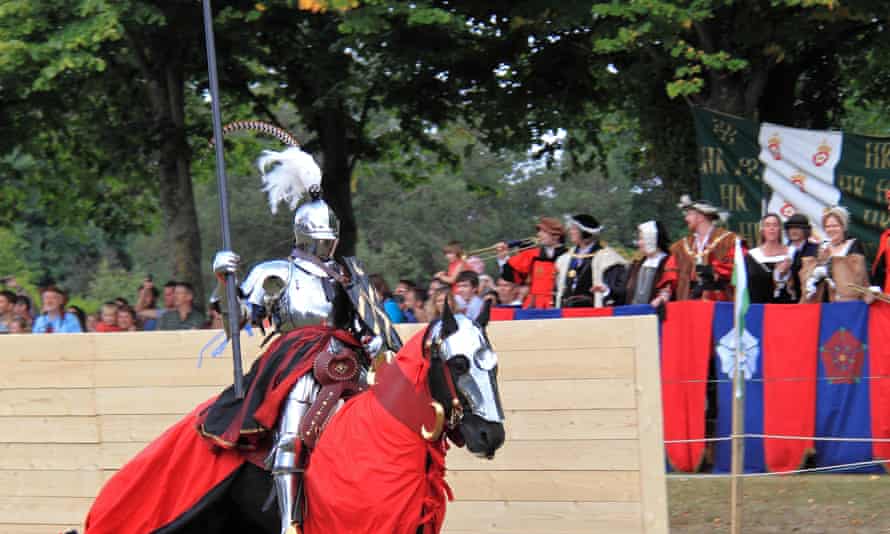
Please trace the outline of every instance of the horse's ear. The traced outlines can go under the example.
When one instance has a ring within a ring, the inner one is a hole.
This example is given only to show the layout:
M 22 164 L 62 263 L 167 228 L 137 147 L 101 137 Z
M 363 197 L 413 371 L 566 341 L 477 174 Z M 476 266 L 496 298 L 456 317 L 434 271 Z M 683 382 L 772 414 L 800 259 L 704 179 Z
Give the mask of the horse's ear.
M 480 312 L 476 320 L 479 325 L 483 329 L 485 329 L 490 320 L 490 315 L 492 303 L 491 299 L 486 299 Z
M 447 338 L 458 331 L 459 329 L 458 325 L 450 306 L 449 300 L 446 297 L 441 318 L 442 326 L 440 337 L 443 340 Z

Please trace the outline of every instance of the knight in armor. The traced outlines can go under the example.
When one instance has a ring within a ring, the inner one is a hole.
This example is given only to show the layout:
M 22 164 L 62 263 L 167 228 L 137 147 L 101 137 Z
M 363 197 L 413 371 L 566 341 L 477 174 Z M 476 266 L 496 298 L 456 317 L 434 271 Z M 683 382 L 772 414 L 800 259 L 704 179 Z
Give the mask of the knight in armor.
M 244 378 L 245 399 L 237 399 L 231 386 L 199 417 L 199 431 L 217 447 L 268 451 L 264 466 L 272 473 L 283 534 L 297 532 L 302 521 L 301 476 L 307 457 L 324 427 L 347 397 L 361 390 L 371 361 L 382 348 L 397 350 L 401 345 L 358 262 L 349 257 L 342 264 L 333 257 L 338 241 L 338 219 L 321 197 L 321 170 L 311 157 L 294 145 L 281 152 L 266 151 L 258 161 L 273 214 L 282 200 L 295 209 L 293 227 L 295 246 L 290 257 L 262 262 L 252 268 L 237 286 L 241 324 L 270 325 L 276 338 Z M 220 283 L 211 302 L 225 314 L 225 275 L 240 272 L 240 257 L 232 251 L 219 251 L 213 261 L 213 269 Z M 309 200 L 296 207 L 303 196 Z M 360 291 L 363 298 L 354 297 Z
M 567 217 L 569 240 L 574 245 L 557 259 L 556 307 L 600 307 L 624 304 L 626 279 L 626 260 L 613 249 L 603 244 L 599 238 L 603 228 L 593 216 L 586 214 L 578 214 Z
M 502 278 L 517 284 L 526 284 L 529 288 L 528 294 L 523 303 L 523 308 L 554 308 L 555 260 L 567 251 L 562 242 L 565 232 L 558 218 L 542 217 L 536 227 L 537 248 L 531 248 L 509 257 L 507 244 L 503 242 L 496 244 L 497 256 Z
M 626 293 L 629 304 L 649 304 L 657 308 L 668 301 L 671 293 L 668 280 L 664 278 L 664 271 L 668 261 L 670 243 L 668 234 L 660 221 L 651 220 L 638 225 L 638 234 L 637 245 L 641 257 L 635 260 L 631 265 L 628 277 Z
M 733 297 L 731 281 L 736 234 L 717 226 L 716 222 L 722 218 L 722 213 L 717 207 L 706 201 L 693 201 L 688 195 L 684 195 L 678 206 L 684 213 L 684 219 L 690 234 L 672 245 L 670 249 L 670 258 L 665 268 L 665 279 L 669 282 L 672 300 L 696 300 L 731 301 Z
M 822 219 L 822 224 L 828 238 L 822 245 L 815 257 L 806 257 L 802 258 L 801 278 L 805 281 L 800 302 L 833 302 L 863 300 L 870 303 L 873 299 L 871 294 L 855 290 L 850 286 L 868 287 L 868 273 L 866 265 L 863 245 L 858 239 L 847 236 L 849 221 L 849 212 L 843 206 L 836 206 L 825 210 Z

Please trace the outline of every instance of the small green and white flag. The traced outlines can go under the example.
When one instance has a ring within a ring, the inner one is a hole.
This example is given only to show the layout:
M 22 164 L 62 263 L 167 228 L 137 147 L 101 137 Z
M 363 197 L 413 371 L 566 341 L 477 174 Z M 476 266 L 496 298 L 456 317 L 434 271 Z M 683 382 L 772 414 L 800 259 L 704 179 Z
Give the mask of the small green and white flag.
M 734 314 L 734 324 L 737 335 L 740 337 L 744 329 L 745 316 L 750 305 L 745 258 L 742 250 L 740 237 L 735 239 L 734 262 L 734 266 L 732 276 L 732 284 L 735 289 Z
M 734 265 L 732 276 L 732 283 L 735 289 L 734 310 L 734 330 L 736 334 L 735 344 L 736 350 L 736 363 L 734 368 L 740 375 L 746 364 L 745 355 L 739 347 L 742 347 L 742 341 L 745 331 L 745 317 L 750 305 L 750 299 L 745 259 L 741 245 L 741 238 L 735 238 Z M 741 380 L 737 380 L 735 396 L 741 398 L 742 394 L 741 387 Z

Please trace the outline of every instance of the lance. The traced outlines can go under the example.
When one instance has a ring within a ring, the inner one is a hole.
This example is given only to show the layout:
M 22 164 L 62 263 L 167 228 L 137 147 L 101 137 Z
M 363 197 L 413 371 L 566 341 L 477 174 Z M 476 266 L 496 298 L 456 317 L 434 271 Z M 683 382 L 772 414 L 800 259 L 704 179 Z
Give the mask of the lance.
M 222 246 L 224 250 L 231 250 L 231 240 L 228 207 L 227 184 L 222 138 L 223 140 L 215 45 L 210 0 L 203 0 L 203 17 L 205 32 L 205 38 L 212 111 L 213 133 L 218 142 L 214 143 L 220 208 L 220 223 L 222 235 Z M 231 337 L 234 377 L 234 391 L 239 400 L 244 397 L 240 339 L 240 311 L 237 299 L 237 291 L 234 273 L 227 273 L 225 277 L 225 287 L 227 299 L 229 330 Z

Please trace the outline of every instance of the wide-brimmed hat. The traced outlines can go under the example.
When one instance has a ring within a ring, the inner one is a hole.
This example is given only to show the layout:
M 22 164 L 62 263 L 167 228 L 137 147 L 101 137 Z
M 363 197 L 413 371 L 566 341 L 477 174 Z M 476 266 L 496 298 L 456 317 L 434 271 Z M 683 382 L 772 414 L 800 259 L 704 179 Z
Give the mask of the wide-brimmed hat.
M 565 232 L 564 227 L 558 219 L 550 217 L 542 217 L 536 226 L 536 229 L 541 230 L 558 237 L 562 237 Z
M 601 233 L 603 229 L 596 218 L 588 214 L 578 214 L 574 215 L 570 215 L 566 216 L 566 225 L 575 225 L 583 232 L 593 235 Z
M 800 213 L 795 213 L 788 218 L 785 222 L 783 227 L 787 230 L 793 228 L 797 228 L 805 230 L 811 230 L 811 225 L 807 217 Z
M 725 211 L 705 200 L 693 200 L 690 195 L 682 195 L 677 207 L 684 211 L 689 210 L 695 210 L 710 218 L 725 220 L 728 216 L 728 212 Z

